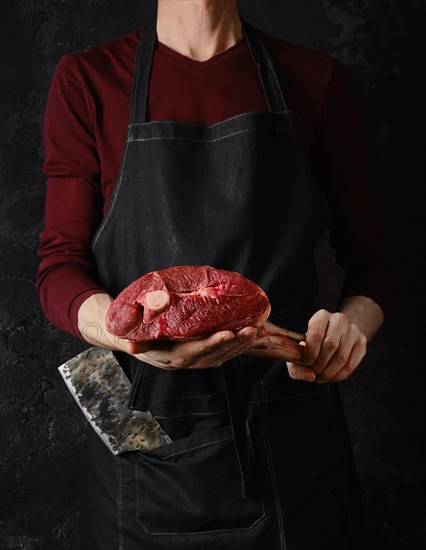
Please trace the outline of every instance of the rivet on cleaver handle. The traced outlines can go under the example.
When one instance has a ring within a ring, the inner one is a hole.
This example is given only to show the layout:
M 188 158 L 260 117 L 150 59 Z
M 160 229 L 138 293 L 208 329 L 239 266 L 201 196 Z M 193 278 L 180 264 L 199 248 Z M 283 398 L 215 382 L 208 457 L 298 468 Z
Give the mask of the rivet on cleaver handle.
M 142 412 L 129 409 L 128 404 L 130 399 L 131 385 L 124 372 L 111 351 L 97 347 L 91 347 L 62 365 L 58 369 L 69 389 L 88 420 L 102 440 L 115 455 L 128 451 L 149 450 L 168 444 L 172 441 L 150 412 Z

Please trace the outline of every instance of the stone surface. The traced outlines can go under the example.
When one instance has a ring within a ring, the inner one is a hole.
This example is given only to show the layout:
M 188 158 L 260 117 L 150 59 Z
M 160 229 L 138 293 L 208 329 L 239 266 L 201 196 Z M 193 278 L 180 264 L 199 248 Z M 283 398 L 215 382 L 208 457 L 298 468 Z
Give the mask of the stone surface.
M 240 3 L 244 17 L 274 35 L 331 53 L 345 65 L 359 95 L 371 165 L 371 187 L 385 227 L 387 241 L 401 289 L 394 311 L 369 348 L 368 356 L 354 376 L 342 385 L 348 421 L 352 435 L 373 550 L 415 550 L 425 547 L 425 458 L 421 450 L 425 437 L 425 365 L 418 348 L 424 340 L 422 322 L 425 300 L 424 232 L 423 167 L 424 106 L 423 55 L 424 3 L 420 0 L 391 0 L 385 3 L 372 0 L 295 0 L 263 1 L 245 0 Z M 30 550 L 75 550 L 79 484 L 85 421 L 55 368 L 86 347 L 50 326 L 40 310 L 34 288 L 37 261 L 37 239 L 43 224 L 44 179 L 40 172 L 42 157 L 42 125 L 45 103 L 53 70 L 63 54 L 118 37 L 139 26 L 147 3 L 140 0 L 3 0 L 0 4 L 2 84 L 0 88 L 1 191 L 0 210 L 1 267 L 0 340 L 1 349 L 0 420 L 1 429 L 0 548 Z M 321 304 L 333 308 L 342 275 L 324 238 L 317 253 L 322 289 Z

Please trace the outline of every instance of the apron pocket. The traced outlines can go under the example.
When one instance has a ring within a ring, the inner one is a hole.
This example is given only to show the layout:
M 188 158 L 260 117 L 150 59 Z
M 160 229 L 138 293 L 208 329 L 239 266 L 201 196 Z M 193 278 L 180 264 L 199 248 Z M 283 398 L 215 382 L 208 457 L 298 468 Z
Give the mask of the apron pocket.
M 218 429 L 186 438 L 155 450 L 133 455 L 137 461 L 136 473 L 137 493 L 137 519 L 149 535 L 192 535 L 215 532 L 251 529 L 265 517 L 263 500 L 243 499 L 241 493 L 241 480 L 230 426 Z
M 174 441 L 201 433 L 205 433 L 212 430 L 229 425 L 229 416 L 225 393 L 222 392 L 217 394 L 193 396 L 169 400 L 162 400 L 152 399 L 150 403 L 149 410 L 169 436 Z

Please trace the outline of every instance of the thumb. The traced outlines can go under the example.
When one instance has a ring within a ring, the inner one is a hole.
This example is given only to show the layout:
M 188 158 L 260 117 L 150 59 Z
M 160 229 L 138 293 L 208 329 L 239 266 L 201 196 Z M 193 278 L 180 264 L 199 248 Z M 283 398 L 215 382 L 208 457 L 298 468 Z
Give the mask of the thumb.
M 126 343 L 127 352 L 133 355 L 147 352 L 150 348 L 150 342 L 141 342 L 126 340 L 123 341 Z
M 312 368 L 298 364 L 290 362 L 286 362 L 288 371 L 291 378 L 302 381 L 311 382 L 316 382 L 316 374 Z

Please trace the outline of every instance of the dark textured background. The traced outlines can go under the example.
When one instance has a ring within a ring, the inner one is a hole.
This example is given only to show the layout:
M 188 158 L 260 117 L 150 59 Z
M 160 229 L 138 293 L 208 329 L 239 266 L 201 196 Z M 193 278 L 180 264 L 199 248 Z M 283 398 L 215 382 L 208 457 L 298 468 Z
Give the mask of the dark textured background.
M 425 271 L 424 266 L 425 203 L 423 161 L 424 141 L 423 32 L 425 13 L 422 0 L 298 0 L 264 1 L 241 1 L 241 13 L 248 21 L 279 37 L 330 52 L 345 65 L 360 98 L 371 163 L 371 185 L 384 226 L 389 249 L 400 287 L 400 296 L 389 319 L 370 346 L 368 356 L 353 377 L 342 384 L 349 425 L 352 434 L 373 549 L 410 550 L 426 548 L 425 457 L 419 446 L 425 439 L 425 405 L 426 365 L 420 349 L 424 342 Z M 43 151 L 41 137 L 44 108 L 52 73 L 62 54 L 115 38 L 137 28 L 143 20 L 144 0 L 0 0 L 1 40 L 1 169 L 1 370 L 0 374 L 1 478 L 0 549 L 51 550 L 74 550 L 84 426 L 83 418 L 55 369 L 84 347 L 48 324 L 39 306 L 34 287 L 37 264 L 37 239 L 43 225 L 44 179 L 40 172 Z M 321 304 L 333 308 L 342 276 L 325 239 L 318 248 L 318 262 L 322 283 Z

